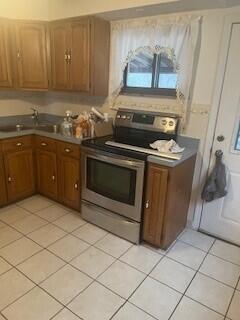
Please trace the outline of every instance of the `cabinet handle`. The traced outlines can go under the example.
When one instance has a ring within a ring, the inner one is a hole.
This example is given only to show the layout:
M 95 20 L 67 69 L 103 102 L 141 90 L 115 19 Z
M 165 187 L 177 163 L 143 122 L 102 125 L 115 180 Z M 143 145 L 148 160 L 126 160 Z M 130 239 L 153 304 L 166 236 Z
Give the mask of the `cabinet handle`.
M 19 60 L 21 58 L 19 49 L 17 52 L 17 59 Z
M 23 145 L 23 143 L 19 142 L 15 145 L 19 147 Z
M 43 142 L 42 141 L 41 146 L 47 146 L 47 143 Z
M 148 199 L 145 204 L 145 208 L 148 209 L 149 209 L 150 205 L 150 201 Z
M 56 182 L 55 181 L 55 175 L 52 176 L 52 181 Z
M 8 182 L 11 183 L 12 181 L 12 179 L 9 175 L 8 180 Z
M 68 54 L 67 49 L 64 54 L 64 59 L 67 63 L 68 61 Z
M 71 53 L 69 53 L 68 56 L 68 61 L 71 62 Z
M 70 153 L 72 151 L 68 148 L 66 148 L 65 151 L 66 153 Z
M 78 190 L 78 183 L 75 183 L 74 186 L 75 189 Z

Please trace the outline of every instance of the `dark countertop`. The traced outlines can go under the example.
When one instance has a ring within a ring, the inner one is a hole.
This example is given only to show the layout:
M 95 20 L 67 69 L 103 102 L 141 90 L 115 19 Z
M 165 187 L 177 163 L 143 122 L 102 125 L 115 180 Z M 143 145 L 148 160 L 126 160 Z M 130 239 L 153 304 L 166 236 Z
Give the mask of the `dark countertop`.
M 197 154 L 200 140 L 198 139 L 180 135 L 177 142 L 181 147 L 185 147 L 180 160 L 172 160 L 157 156 L 151 155 L 147 156 L 147 161 L 153 163 L 169 167 L 174 167 L 180 164 L 193 156 Z M 18 131 L 6 132 L 0 132 L 0 140 L 10 138 L 17 137 L 34 134 L 58 140 L 75 144 L 81 145 L 82 140 L 74 137 L 68 137 L 58 133 L 49 132 L 35 128 L 31 129 Z M 11 117 L 0 117 L 0 126 L 13 125 L 17 123 L 28 124 L 32 123 L 32 120 L 29 120 L 30 116 L 15 116 Z M 58 116 L 45 114 L 40 114 L 40 121 L 48 123 L 52 125 L 55 124 L 59 124 L 63 118 Z

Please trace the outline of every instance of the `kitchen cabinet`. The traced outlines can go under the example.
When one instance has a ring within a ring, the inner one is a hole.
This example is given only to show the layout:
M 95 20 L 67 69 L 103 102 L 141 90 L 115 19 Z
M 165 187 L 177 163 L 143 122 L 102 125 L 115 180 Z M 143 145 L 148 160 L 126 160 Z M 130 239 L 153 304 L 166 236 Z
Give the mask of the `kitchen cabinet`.
M 186 225 L 188 209 L 190 200 L 195 161 L 195 157 L 193 157 L 172 168 L 165 167 L 155 164 L 149 163 L 147 171 L 147 183 L 145 197 L 145 204 L 143 222 L 143 240 L 154 246 L 163 249 L 167 249 L 171 244 L 184 229 Z
M 47 51 L 47 27 L 45 23 L 21 22 L 16 22 L 14 26 L 14 53 L 13 53 L 16 63 L 16 69 L 17 87 L 24 89 L 48 89 L 48 74 Z
M 52 89 L 61 90 L 80 91 L 90 93 L 94 95 L 106 96 L 108 93 L 109 56 L 109 49 L 110 33 L 109 22 L 96 18 L 85 17 L 65 21 L 60 21 L 51 23 L 50 29 L 52 76 Z
M 69 144 L 69 143 L 58 142 L 58 174 L 59 180 L 58 178 L 59 192 L 59 201 L 71 208 L 79 210 L 80 206 L 80 149 L 78 145 Z
M 0 150 L 0 206 L 6 205 L 7 201 L 6 186 L 4 165 L 3 162 L 3 158 Z
M 13 87 L 12 70 L 11 47 L 10 40 L 10 26 L 8 22 L 4 19 L 1 19 L 0 22 L 0 87 L 7 88 Z
M 34 194 L 35 190 L 34 165 L 33 152 L 31 144 L 31 136 L 23 137 L 4 140 L 2 144 L 4 162 L 7 193 L 8 202 L 12 202 L 28 196 Z

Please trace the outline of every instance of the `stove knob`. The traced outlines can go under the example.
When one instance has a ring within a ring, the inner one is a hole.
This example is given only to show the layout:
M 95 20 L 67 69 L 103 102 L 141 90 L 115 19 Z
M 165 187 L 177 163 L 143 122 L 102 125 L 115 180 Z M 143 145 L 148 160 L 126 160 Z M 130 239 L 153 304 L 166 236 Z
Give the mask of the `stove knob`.
M 121 115 L 117 115 L 117 118 L 120 119 L 121 117 Z
M 127 120 L 130 120 L 132 118 L 129 116 L 127 116 Z
M 166 120 L 162 120 L 161 122 L 164 127 L 167 123 L 167 121 Z
M 173 121 L 169 121 L 169 126 L 172 126 L 170 127 L 174 126 L 174 122 Z
M 126 115 L 123 115 L 122 118 L 123 119 L 125 120 L 126 119 Z

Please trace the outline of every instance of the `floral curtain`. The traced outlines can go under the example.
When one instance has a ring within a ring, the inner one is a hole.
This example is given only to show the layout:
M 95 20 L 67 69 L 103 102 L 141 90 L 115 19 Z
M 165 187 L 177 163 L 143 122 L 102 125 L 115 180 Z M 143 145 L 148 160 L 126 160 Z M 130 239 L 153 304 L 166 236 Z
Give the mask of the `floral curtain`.
M 128 62 L 138 53 L 143 50 L 149 50 L 153 53 L 159 53 L 163 50 L 174 61 L 178 75 L 177 92 L 177 97 L 180 103 L 182 104 L 186 115 L 189 104 L 190 94 L 196 47 L 199 38 L 200 22 L 201 18 L 187 15 L 183 16 L 177 16 L 160 16 L 119 21 L 112 22 L 111 27 L 111 54 L 110 77 L 110 103 L 113 107 L 114 102 L 120 91 L 123 83 L 123 72 Z

